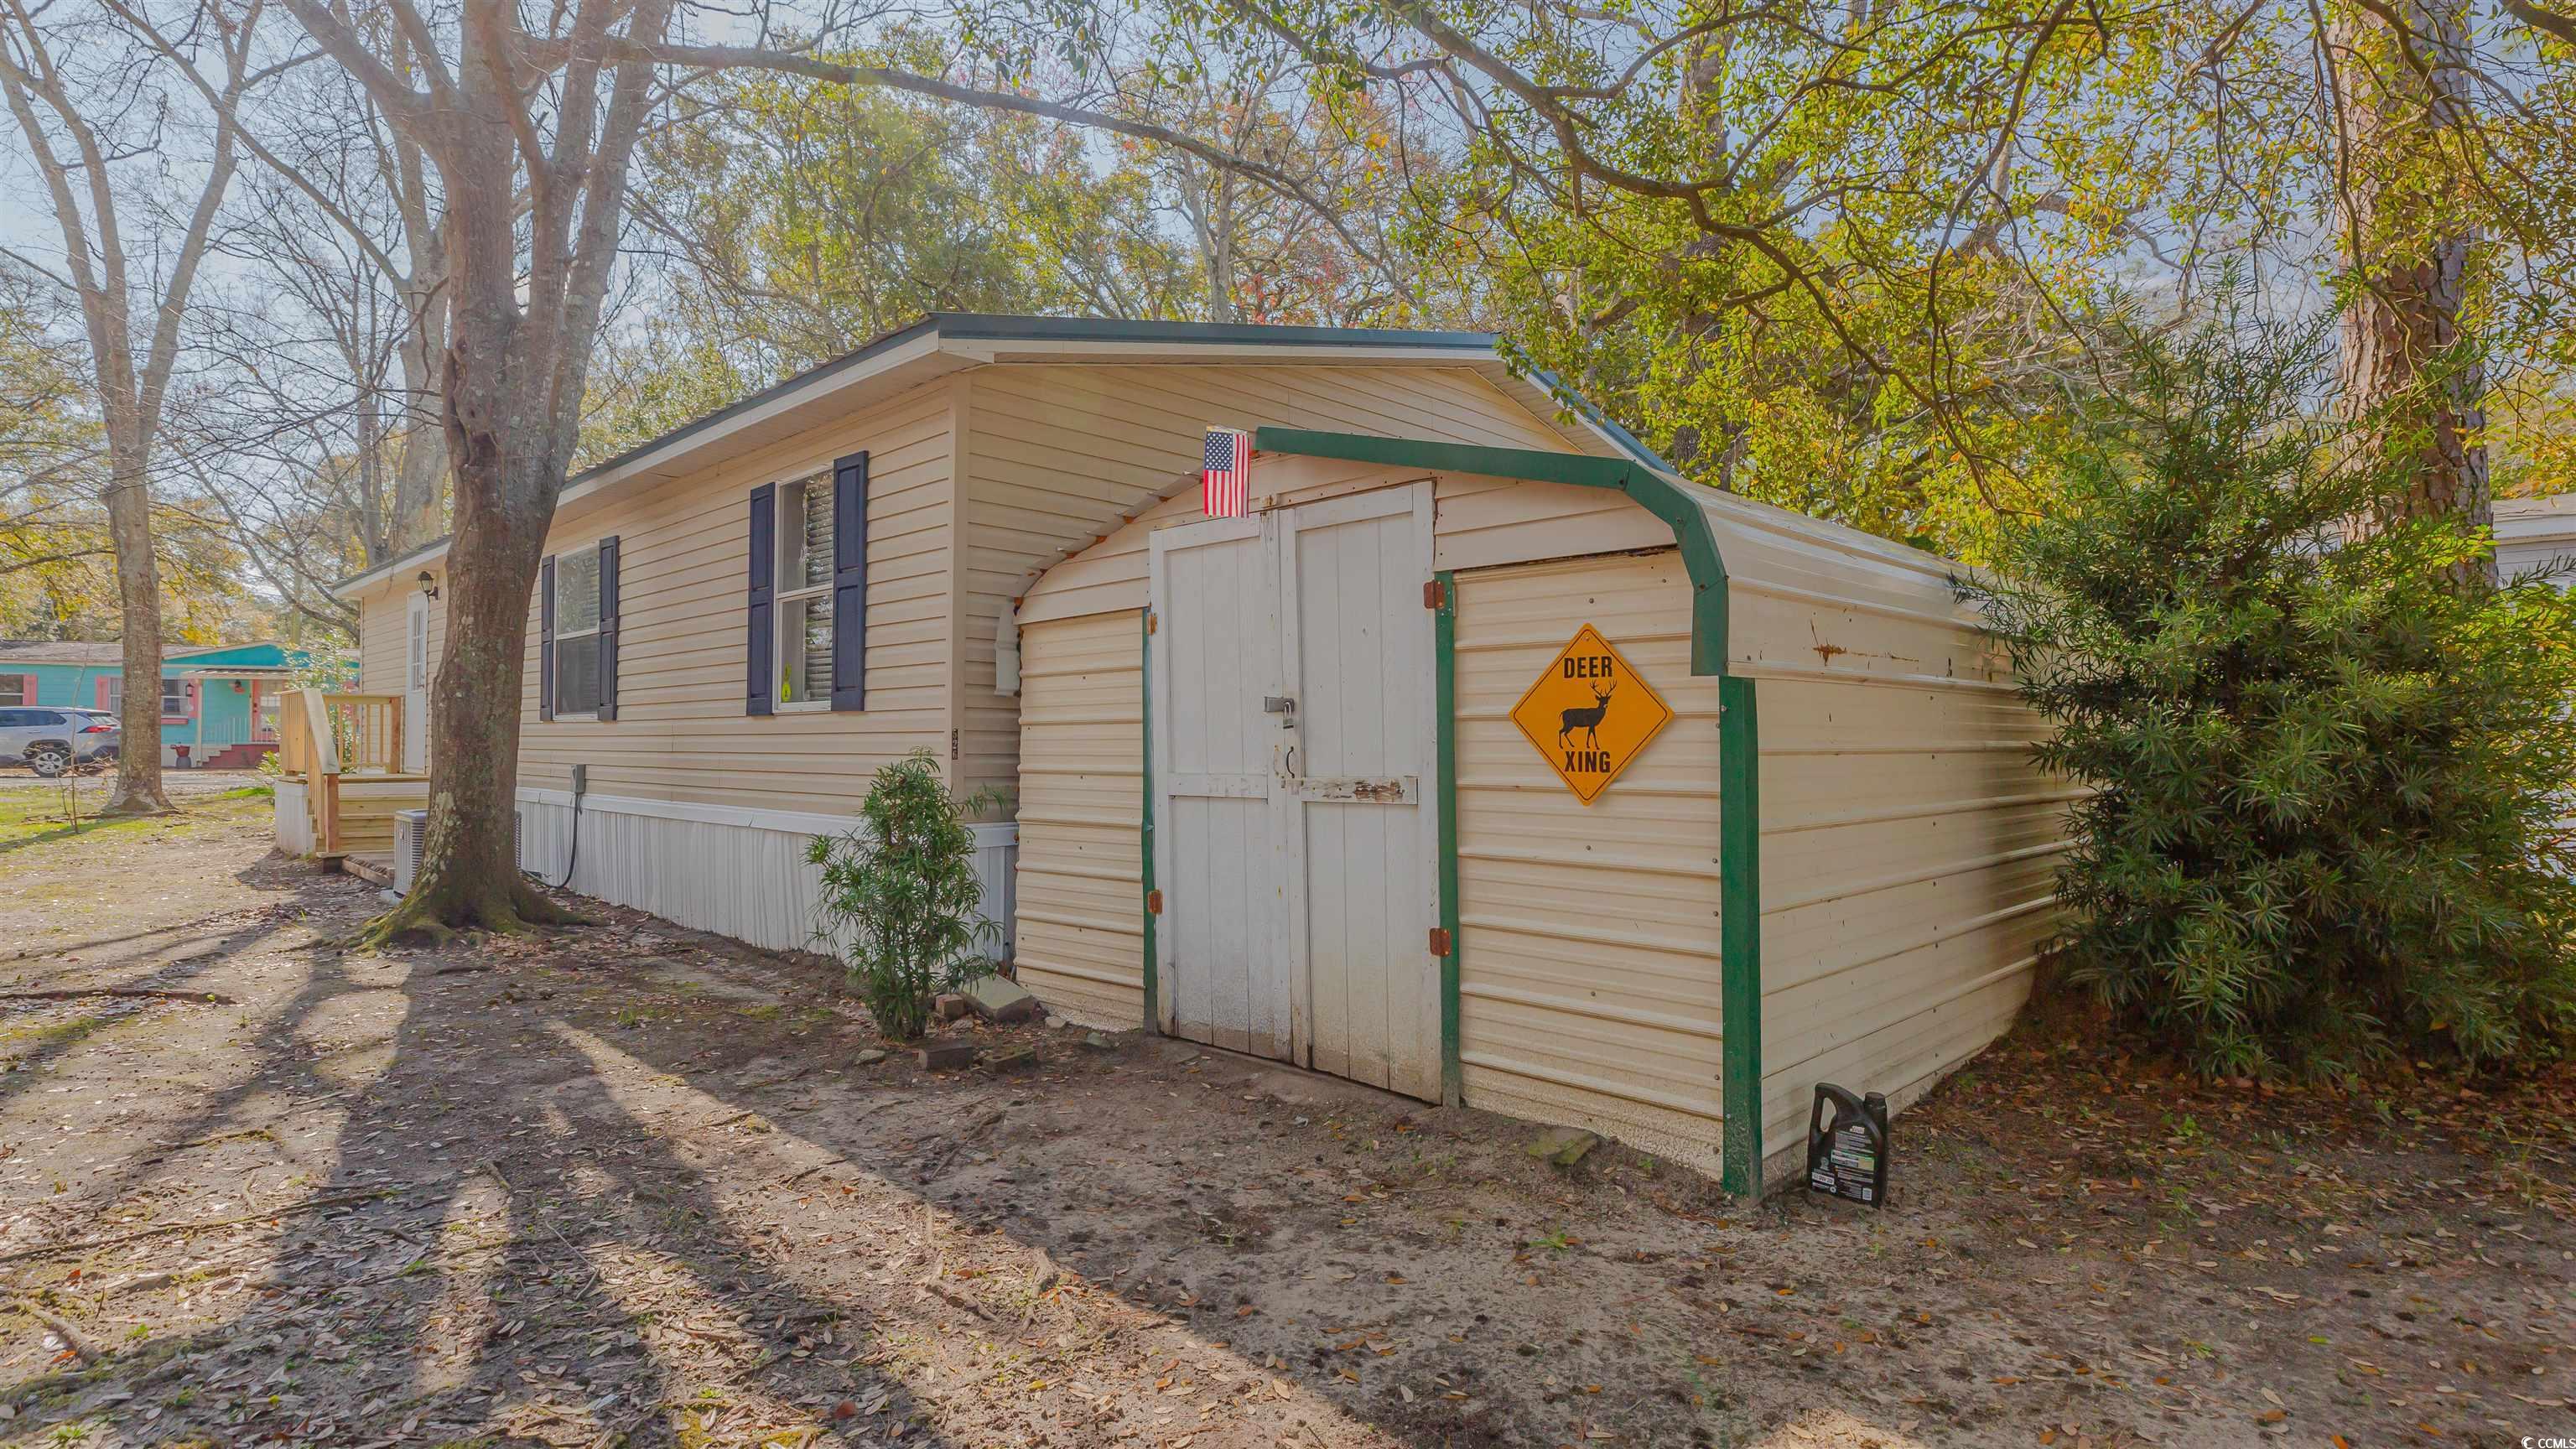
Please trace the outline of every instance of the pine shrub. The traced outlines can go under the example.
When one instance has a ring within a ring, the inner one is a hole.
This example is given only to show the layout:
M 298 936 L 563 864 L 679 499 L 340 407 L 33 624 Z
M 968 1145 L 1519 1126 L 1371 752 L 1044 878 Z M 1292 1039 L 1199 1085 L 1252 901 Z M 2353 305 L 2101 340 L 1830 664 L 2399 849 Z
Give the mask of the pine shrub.
M 2318 334 L 2225 324 L 2175 341 L 2135 336 L 2119 395 L 2087 397 L 2059 470 L 2060 506 L 2009 528 L 1992 574 L 1963 583 L 2020 672 L 2023 696 L 2055 725 L 2039 760 L 2093 792 L 2076 806 L 2058 885 L 2067 920 L 2055 959 L 2066 983 L 2095 992 L 2114 1017 L 2212 1073 L 2357 1079 L 2421 1057 L 2482 1063 L 2563 1053 L 2576 1023 L 2570 780 L 2576 780 L 2576 606 L 2540 579 L 2484 580 L 2484 535 L 2454 519 L 2389 522 L 2401 479 L 2368 460 L 2395 453 L 2318 417 Z
M 981 915 L 981 885 L 975 871 L 976 840 L 966 820 L 987 797 L 959 798 L 948 789 L 933 755 L 920 751 L 878 769 L 860 813 L 860 823 L 843 836 L 817 836 L 808 846 L 808 861 L 821 869 L 821 892 L 816 909 L 816 939 L 843 956 L 852 988 L 861 996 L 883 1034 L 901 1040 L 918 1039 L 928 1025 L 933 995 L 988 971 L 986 951 L 998 933 Z

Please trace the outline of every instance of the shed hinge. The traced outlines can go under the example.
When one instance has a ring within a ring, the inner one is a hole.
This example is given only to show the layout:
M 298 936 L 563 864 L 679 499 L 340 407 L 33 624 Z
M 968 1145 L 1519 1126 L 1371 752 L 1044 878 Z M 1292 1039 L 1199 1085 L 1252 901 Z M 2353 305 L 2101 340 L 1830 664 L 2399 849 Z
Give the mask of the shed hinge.
M 960 759 L 962 746 L 962 731 L 956 728 L 952 728 L 951 735 L 951 757 L 952 761 Z
M 1451 934 L 1445 927 L 1432 927 L 1428 933 L 1428 947 L 1431 955 L 1443 957 L 1447 956 L 1451 949 Z
M 1146 613 L 1146 632 L 1149 636 L 1157 633 L 1159 620 L 1156 612 L 1149 609 Z
M 1148 913 L 1158 916 L 1164 912 L 1163 892 L 1158 888 L 1146 891 L 1145 905 Z
M 1423 586 L 1423 608 L 1436 610 L 1443 607 L 1446 602 L 1446 591 L 1444 581 L 1434 578 L 1425 582 Z

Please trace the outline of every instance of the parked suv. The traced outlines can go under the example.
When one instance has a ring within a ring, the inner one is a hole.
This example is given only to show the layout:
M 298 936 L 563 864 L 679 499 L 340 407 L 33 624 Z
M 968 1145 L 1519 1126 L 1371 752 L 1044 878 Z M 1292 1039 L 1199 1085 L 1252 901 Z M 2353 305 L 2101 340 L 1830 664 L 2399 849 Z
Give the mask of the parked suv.
M 24 764 L 46 779 L 67 773 L 75 763 L 86 763 L 107 749 L 111 758 L 122 734 L 113 722 L 93 717 L 90 712 L 64 708 L 22 707 L 0 709 L 0 764 Z
M 112 765 L 118 758 L 121 748 L 121 721 L 117 715 L 106 710 L 70 708 L 62 712 L 85 717 L 87 722 L 80 733 L 99 742 L 86 748 L 76 748 L 76 761 L 81 764 Z

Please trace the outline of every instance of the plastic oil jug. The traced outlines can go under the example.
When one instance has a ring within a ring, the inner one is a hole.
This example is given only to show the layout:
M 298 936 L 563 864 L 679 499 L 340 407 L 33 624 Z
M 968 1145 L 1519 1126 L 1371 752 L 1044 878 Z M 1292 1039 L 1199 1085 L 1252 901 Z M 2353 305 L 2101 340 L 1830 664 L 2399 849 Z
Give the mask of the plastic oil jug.
M 1885 1096 L 1874 1091 L 1862 1097 L 1834 1084 L 1819 1083 L 1811 1110 L 1807 1160 L 1809 1188 L 1815 1191 L 1883 1208 L 1885 1204 L 1889 1170 L 1889 1116 Z

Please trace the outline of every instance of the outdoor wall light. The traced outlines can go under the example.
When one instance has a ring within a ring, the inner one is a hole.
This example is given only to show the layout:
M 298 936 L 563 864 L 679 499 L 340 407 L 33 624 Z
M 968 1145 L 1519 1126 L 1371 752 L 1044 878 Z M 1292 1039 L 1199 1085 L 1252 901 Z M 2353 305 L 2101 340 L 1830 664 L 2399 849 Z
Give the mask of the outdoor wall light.
M 440 591 L 434 576 L 430 571 L 424 570 L 417 576 L 421 594 L 430 599 L 440 598 Z

